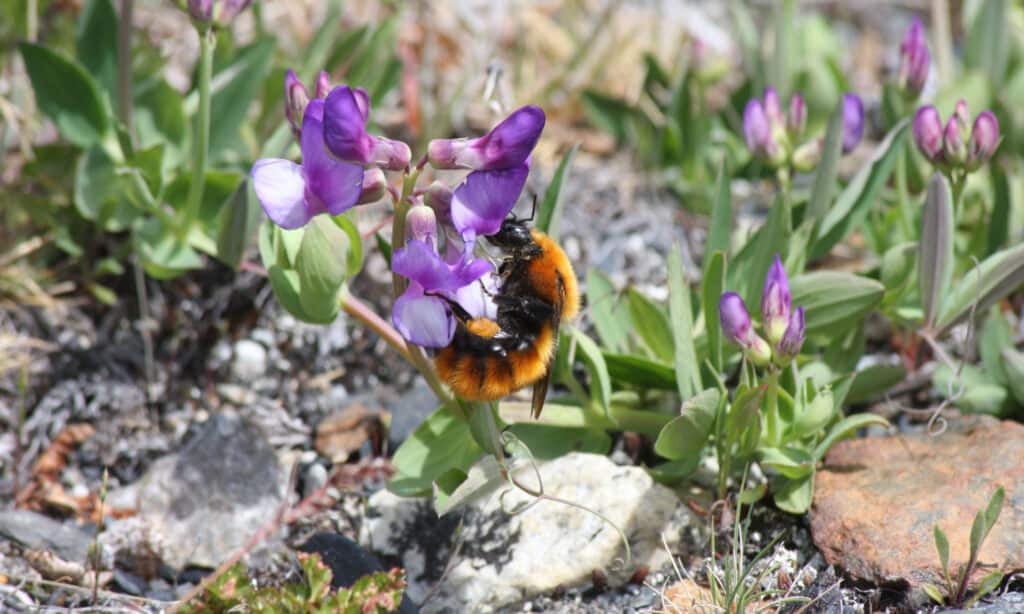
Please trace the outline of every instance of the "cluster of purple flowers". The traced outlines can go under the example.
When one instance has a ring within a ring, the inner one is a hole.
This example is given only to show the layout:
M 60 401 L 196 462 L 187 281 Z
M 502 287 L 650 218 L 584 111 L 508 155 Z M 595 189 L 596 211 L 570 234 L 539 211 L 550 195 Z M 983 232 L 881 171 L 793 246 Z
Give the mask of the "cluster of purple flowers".
M 749 150 L 774 168 L 791 166 L 797 170 L 806 172 L 814 168 L 820 159 L 823 143 L 822 137 L 813 138 L 800 144 L 806 125 L 807 109 L 802 95 L 796 92 L 790 99 L 787 111 L 784 116 L 777 92 L 773 87 L 767 87 L 762 97 L 749 100 L 744 110 L 743 121 L 744 136 Z M 851 152 L 862 140 L 864 129 L 864 111 L 861 99 L 853 94 L 844 94 L 843 99 L 844 115 L 842 145 L 843 153 Z
M 791 295 L 786 272 L 780 258 L 777 254 L 766 276 L 761 302 L 762 325 L 767 341 L 756 333 L 743 299 L 735 292 L 724 293 L 720 299 L 719 312 L 723 333 L 728 340 L 740 346 L 745 356 L 757 366 L 765 367 L 774 362 L 778 366 L 786 366 L 798 355 L 805 339 L 805 319 L 803 306 L 792 309 Z
M 520 197 L 529 172 L 529 157 L 546 123 L 542 109 L 529 105 L 515 111 L 485 136 L 474 139 L 438 139 L 430 142 L 427 156 L 416 166 L 417 172 L 428 163 L 436 169 L 467 169 L 471 171 L 453 191 L 440 181 L 409 195 L 406 202 L 396 204 L 396 210 L 405 214 L 406 237 L 393 237 L 396 247 L 392 257 L 392 270 L 410 281 L 406 289 L 395 301 L 391 317 L 398 331 L 410 342 L 424 347 L 444 347 L 450 343 L 456 326 L 449 301 L 455 302 L 473 317 L 494 316 L 496 308 L 489 297 L 496 291 L 497 281 L 491 261 L 475 256 L 476 239 L 496 233 Z M 338 215 L 356 205 L 378 201 L 389 189 L 384 171 L 410 172 L 411 152 L 407 144 L 371 134 L 366 130 L 371 106 L 365 90 L 345 86 L 331 87 L 326 74 L 320 73 L 312 100 L 303 85 L 290 70 L 285 79 L 286 115 L 299 140 L 302 157 L 301 165 L 285 159 L 260 159 L 254 165 L 251 172 L 255 193 L 268 217 L 283 229 L 301 228 L 318 214 Z
M 975 118 L 972 125 L 969 111 L 965 100 L 961 99 L 957 104 L 944 129 L 940 114 L 934 106 L 928 105 L 920 107 L 914 116 L 913 127 L 914 140 L 922 154 L 931 162 L 943 171 L 948 172 L 959 168 L 971 173 L 992 157 L 1000 141 L 1000 130 L 997 118 L 991 111 L 985 110 Z

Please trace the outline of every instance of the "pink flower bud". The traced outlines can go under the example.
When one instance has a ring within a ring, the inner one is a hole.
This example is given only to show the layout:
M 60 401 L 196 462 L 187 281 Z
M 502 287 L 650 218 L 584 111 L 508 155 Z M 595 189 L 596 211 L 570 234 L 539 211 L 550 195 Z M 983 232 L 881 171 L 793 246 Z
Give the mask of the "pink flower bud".
M 537 106 L 525 106 L 515 111 L 483 137 L 472 139 L 435 139 L 428 144 L 428 160 L 433 167 L 440 169 L 466 168 L 476 170 L 502 170 L 518 167 L 527 159 L 538 141 L 546 120 L 544 112 Z
M 1000 130 L 997 118 L 991 111 L 986 110 L 979 114 L 974 123 L 968 144 L 967 163 L 968 170 L 975 170 L 992 157 L 996 150 L 1000 141 Z
M 289 68 L 286 74 L 284 83 L 285 91 L 285 111 L 286 117 L 290 124 L 297 138 L 301 132 L 301 129 L 304 113 L 309 101 L 308 93 L 305 87 L 297 77 L 293 70 Z
M 940 115 L 935 107 L 930 104 L 919 108 L 915 115 L 913 122 L 913 135 L 915 143 L 924 156 L 931 162 L 939 161 L 943 146 L 943 129 Z

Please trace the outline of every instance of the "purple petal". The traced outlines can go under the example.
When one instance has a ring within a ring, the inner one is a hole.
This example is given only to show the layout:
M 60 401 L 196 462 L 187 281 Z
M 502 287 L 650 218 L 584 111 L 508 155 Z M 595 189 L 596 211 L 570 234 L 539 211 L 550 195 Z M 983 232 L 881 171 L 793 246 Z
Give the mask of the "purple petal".
M 456 265 L 450 265 L 443 260 L 432 247 L 423 241 L 413 240 L 407 242 L 406 246 L 395 251 L 392 257 L 392 271 L 417 282 L 428 291 L 453 291 L 471 283 L 492 270 L 492 265 L 483 259 L 460 260 Z
M 364 123 L 365 124 L 368 120 L 370 109 L 370 101 L 367 92 L 362 88 L 355 88 L 353 91 L 353 95 L 357 106 Z
M 543 110 L 536 106 L 524 106 L 511 114 L 488 134 L 472 143 L 470 147 L 481 153 L 484 162 L 479 170 L 509 169 L 520 166 L 530 155 L 537 142 L 544 127 L 546 118 Z
M 254 191 L 268 217 L 277 225 L 286 229 L 296 229 L 306 224 L 316 212 L 310 210 L 306 203 L 305 192 L 306 186 L 302 167 L 288 160 L 280 159 L 260 159 L 255 162 L 251 171 Z
M 725 337 L 734 343 L 743 345 L 751 330 L 751 320 L 742 298 L 736 292 L 727 292 L 722 295 L 719 307 L 722 330 Z
M 860 142 L 863 136 L 864 130 L 864 113 L 863 104 L 860 98 L 853 94 L 845 94 L 843 98 L 844 108 L 843 141 L 842 149 L 843 153 L 848 153 L 854 149 Z
M 442 298 L 423 295 L 423 288 L 413 281 L 405 292 L 396 299 L 392 313 L 392 321 L 399 333 L 410 342 L 419 346 L 437 348 L 445 347 L 451 342 L 455 329 L 455 321 L 448 306 Z
M 988 160 L 995 152 L 1000 142 L 1000 128 L 996 116 L 990 111 L 986 110 L 979 114 L 974 122 L 969 141 L 969 163 L 975 167 Z
M 943 129 L 940 115 L 935 107 L 930 105 L 920 107 L 915 114 L 912 127 L 914 140 L 919 149 L 926 158 L 933 162 L 937 160 L 943 146 Z
M 314 208 L 328 211 L 333 215 L 339 214 L 355 205 L 359 199 L 362 191 L 364 170 L 361 166 L 335 160 L 328 155 L 324 143 L 322 124 L 315 116 L 316 112 L 309 112 L 304 116 L 301 134 L 302 165 L 306 180 L 307 196 Z M 322 107 L 321 101 L 315 100 L 310 103 L 308 110 L 313 111 L 315 107 Z
M 764 111 L 769 122 L 772 126 L 782 125 L 784 121 L 782 114 L 780 102 L 777 91 L 774 87 L 767 87 L 764 91 L 763 97 Z
M 773 262 L 766 276 L 761 307 L 763 316 L 766 321 L 773 316 L 788 321 L 791 307 L 791 294 L 788 282 L 788 278 L 782 262 L 778 254 L 776 254 Z
M 474 318 L 482 317 L 494 320 L 497 316 L 497 307 L 493 300 L 493 296 L 498 293 L 498 277 L 494 275 L 485 275 L 476 283 L 471 283 L 448 294 L 450 298 L 456 302 Z
M 331 153 L 340 160 L 362 164 L 366 164 L 372 161 L 373 139 L 366 131 L 366 120 L 363 116 L 356 94 L 348 86 L 340 86 L 333 89 L 325 99 L 323 125 L 324 140 Z
M 762 104 L 760 100 L 754 98 L 749 101 L 744 109 L 743 120 L 744 137 L 749 151 L 755 155 L 764 153 L 767 149 L 767 144 L 770 139 L 770 130 L 767 117 Z
M 529 162 L 525 162 L 517 167 L 503 170 L 477 171 L 471 172 L 462 184 L 455 189 L 451 204 L 451 214 L 453 225 L 464 236 L 471 233 L 477 236 L 494 234 L 499 230 L 504 219 L 514 207 L 525 184 L 529 171 Z

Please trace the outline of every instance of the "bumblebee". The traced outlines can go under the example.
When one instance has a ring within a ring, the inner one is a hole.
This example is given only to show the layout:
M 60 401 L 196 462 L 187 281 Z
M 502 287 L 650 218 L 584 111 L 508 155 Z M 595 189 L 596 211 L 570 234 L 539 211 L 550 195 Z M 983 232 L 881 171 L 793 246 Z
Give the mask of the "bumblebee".
M 448 301 L 458 322 L 452 342 L 435 356 L 434 361 L 438 373 L 458 397 L 468 400 L 494 401 L 533 383 L 532 415 L 539 418 L 546 396 L 561 322 L 573 320 L 578 314 L 580 303 L 577 280 L 568 257 L 558 244 L 543 232 L 528 227 L 524 221 L 513 217 L 505 220 L 497 233 L 486 238 L 492 244 L 508 254 L 499 267 L 500 286 L 493 298 L 497 311 L 495 319 L 473 318 L 455 302 Z

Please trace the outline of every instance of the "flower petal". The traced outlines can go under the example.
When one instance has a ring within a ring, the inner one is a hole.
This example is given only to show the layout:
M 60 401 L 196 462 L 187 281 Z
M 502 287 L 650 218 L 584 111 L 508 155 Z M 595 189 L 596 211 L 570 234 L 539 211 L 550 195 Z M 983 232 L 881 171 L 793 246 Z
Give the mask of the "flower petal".
M 359 199 L 362 191 L 364 169 L 359 165 L 338 161 L 329 156 L 325 147 L 322 123 L 315 117 L 315 113 L 307 112 L 303 120 L 301 135 L 301 148 L 303 159 L 303 169 L 307 183 L 307 189 L 312 197 L 314 208 L 328 211 L 333 215 L 339 214 L 355 205 Z M 310 103 L 308 110 L 312 110 L 316 106 L 322 106 L 322 101 L 315 100 Z
M 286 229 L 294 229 L 305 225 L 315 213 L 307 205 L 305 197 L 306 185 L 302 167 L 288 160 L 280 159 L 260 159 L 255 162 L 251 171 L 254 190 L 264 210 L 270 219 L 279 226 Z
M 392 313 L 392 321 L 399 333 L 410 342 L 425 347 L 439 348 L 447 346 L 451 342 L 455 329 L 455 321 L 448 306 L 442 298 L 423 295 L 423 288 L 413 281 L 405 292 L 395 300 Z
M 412 240 L 407 242 L 406 246 L 395 251 L 392 257 L 392 270 L 418 283 L 429 291 L 453 291 L 472 282 L 493 269 L 488 261 L 481 259 L 462 260 L 454 265 L 447 264 L 430 245 L 422 241 Z
M 481 277 L 478 283 L 471 283 L 447 294 L 474 318 L 484 317 L 493 320 L 497 319 L 497 307 L 493 300 L 493 296 L 498 293 L 498 277 L 492 274 Z
M 451 205 L 451 213 L 453 225 L 461 234 L 490 235 L 495 233 L 499 230 L 504 219 L 514 207 L 525 184 L 529 170 L 529 162 L 527 161 L 517 167 L 503 170 L 475 171 L 469 174 L 461 185 L 455 190 Z
M 341 160 L 363 164 L 370 162 L 373 145 L 372 138 L 366 133 L 366 121 L 355 94 L 352 89 L 346 86 L 335 87 L 324 100 L 323 123 L 323 134 L 327 147 L 334 156 Z

